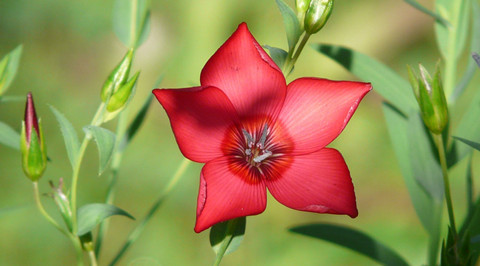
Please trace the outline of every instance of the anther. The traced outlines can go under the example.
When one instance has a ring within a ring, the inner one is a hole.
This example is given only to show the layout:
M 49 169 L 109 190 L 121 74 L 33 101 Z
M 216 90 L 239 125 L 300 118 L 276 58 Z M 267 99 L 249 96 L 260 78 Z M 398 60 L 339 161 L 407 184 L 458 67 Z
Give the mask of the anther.
M 263 154 L 254 158 L 253 157 L 253 161 L 256 163 L 260 163 L 261 162 L 272 155 L 272 152 L 269 151 L 265 151 Z
M 248 146 L 251 147 L 252 147 L 252 146 L 254 143 L 253 137 L 244 129 L 242 129 L 242 131 L 246 139 L 247 143 Z
M 263 149 L 265 147 L 265 143 L 268 132 L 268 124 L 265 124 L 262 134 L 261 138 L 260 139 L 258 144 L 260 149 Z

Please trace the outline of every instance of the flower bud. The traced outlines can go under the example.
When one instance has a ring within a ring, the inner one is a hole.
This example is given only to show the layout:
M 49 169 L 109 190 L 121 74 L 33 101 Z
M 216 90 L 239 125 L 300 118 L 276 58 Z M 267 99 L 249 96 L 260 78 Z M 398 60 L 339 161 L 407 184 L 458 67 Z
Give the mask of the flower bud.
M 135 87 L 140 72 L 138 72 L 132 77 L 112 95 L 108 103 L 106 108 L 108 112 L 113 112 L 123 107 L 131 96 L 133 88 Z
M 448 108 L 440 76 L 439 66 L 437 65 L 433 79 L 426 69 L 420 64 L 419 67 L 420 73 L 420 77 L 418 77 L 411 67 L 407 65 L 407 68 L 410 82 L 414 91 L 415 96 L 419 105 L 423 121 L 432 133 L 439 134 L 443 131 L 448 122 Z
M 22 125 L 21 140 L 22 162 L 23 169 L 28 178 L 29 178 L 33 181 L 37 181 L 42 175 L 46 167 L 47 158 L 46 154 L 46 150 L 43 137 L 41 123 L 37 118 L 33 100 L 32 94 L 28 92 L 25 113 L 25 117 Z
M 64 193 L 63 188 L 63 178 L 60 178 L 59 181 L 58 187 L 55 187 L 55 186 L 52 181 L 49 182 L 53 192 L 49 194 L 54 200 L 63 218 L 66 225 L 70 232 L 71 232 L 73 227 L 72 224 L 72 213 L 70 205 L 70 202 L 66 194 Z
M 311 0 L 297 0 L 295 1 L 296 7 L 297 15 L 300 26 L 300 27 L 303 31 L 304 27 L 305 14 L 308 9 Z
M 101 98 L 103 102 L 106 102 L 109 97 L 119 90 L 121 86 L 125 84 L 128 78 L 132 62 L 134 51 L 133 53 L 133 49 L 129 49 L 125 56 L 120 62 L 112 71 L 107 79 L 104 84 L 101 91 Z
M 305 14 L 304 26 L 305 30 L 308 34 L 313 34 L 318 32 L 326 23 L 332 11 L 333 5 L 333 0 L 311 0 L 308 9 Z

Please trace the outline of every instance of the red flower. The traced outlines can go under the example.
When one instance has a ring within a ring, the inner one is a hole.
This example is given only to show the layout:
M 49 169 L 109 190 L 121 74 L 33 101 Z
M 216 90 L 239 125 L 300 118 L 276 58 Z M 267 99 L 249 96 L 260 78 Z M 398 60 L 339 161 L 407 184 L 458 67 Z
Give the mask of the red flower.
M 207 62 L 201 73 L 201 87 L 178 89 L 155 89 L 153 93 L 167 112 L 179 147 L 184 156 L 196 162 L 206 163 L 202 170 L 197 206 L 196 232 L 200 232 L 219 222 L 239 217 L 260 214 L 266 207 L 266 187 L 280 203 L 297 210 L 321 213 L 346 214 L 352 217 L 357 217 L 354 189 L 346 163 L 337 150 L 324 147 L 339 135 L 353 114 L 364 95 L 371 90 L 371 85 L 367 83 L 328 80 L 315 78 L 300 78 L 287 85 L 283 74 L 250 33 L 245 23 L 242 23 L 235 32 Z

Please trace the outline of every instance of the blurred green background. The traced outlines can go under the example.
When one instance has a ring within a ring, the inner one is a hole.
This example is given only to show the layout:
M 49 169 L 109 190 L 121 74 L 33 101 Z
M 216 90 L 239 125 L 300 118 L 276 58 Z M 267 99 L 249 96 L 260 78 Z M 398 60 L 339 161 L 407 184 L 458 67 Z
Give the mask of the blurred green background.
M 7 95 L 25 96 L 28 91 L 33 92 L 38 113 L 42 120 L 50 162 L 40 184 L 41 192 L 49 192 L 48 179 L 57 182 L 61 176 L 69 183 L 71 171 L 59 127 L 48 106 L 52 105 L 65 114 L 83 137 L 81 127 L 89 123 L 99 103 L 100 88 L 110 71 L 127 50 L 113 33 L 111 19 L 112 1 L 0 0 L 0 57 L 22 43 L 24 49 L 18 74 Z M 323 215 L 294 211 L 278 203 L 270 197 L 267 209 L 263 214 L 248 218 L 246 236 L 239 250 L 224 258 L 223 265 L 370 265 L 374 262 L 349 250 L 321 241 L 290 233 L 286 229 L 292 226 L 313 222 L 329 222 L 349 226 L 367 233 L 400 253 L 414 266 L 425 262 L 427 236 L 417 219 L 391 147 L 381 108 L 382 98 L 373 91 L 364 100 L 342 135 L 331 145 L 341 151 L 350 168 L 356 192 L 359 214 L 355 220 L 345 216 Z M 130 108 L 132 114 L 138 110 L 159 76 L 166 75 L 161 87 L 189 87 L 199 84 L 200 71 L 207 60 L 244 20 L 259 43 L 286 48 L 286 39 L 281 16 L 274 1 L 240 0 L 151 1 L 152 18 L 149 38 L 139 49 L 134 62 L 134 70 L 142 70 L 136 94 Z M 310 43 L 323 42 L 344 45 L 377 58 L 405 76 L 405 64 L 423 63 L 432 69 L 439 56 L 434 40 L 433 20 L 399 0 L 363 0 L 359 1 L 337 1 L 331 18 L 322 32 L 313 36 Z M 21 171 L 20 152 L 0 145 L 0 265 L 71 265 L 75 258 L 71 243 L 40 216 L 33 203 L 32 184 Z M 208 231 L 198 234 L 193 232 L 200 164 L 193 164 L 141 236 L 121 261 L 121 265 L 210 265 L 215 257 L 208 240 Z M 160 193 L 182 159 L 163 109 L 155 101 L 141 130 L 128 148 L 123 161 L 115 204 L 140 219 Z M 84 161 L 79 187 L 79 205 L 103 201 L 108 175 L 97 176 L 98 157 L 95 145 L 91 142 Z M 297 63 L 295 71 L 288 80 L 306 76 L 323 77 L 333 79 L 356 79 L 338 65 L 307 47 Z M 108 263 L 137 222 L 121 217 L 112 217 L 100 264 Z M 19 131 L 24 109 L 24 102 L 0 103 L 0 119 Z M 459 219 L 463 216 L 463 162 L 453 170 L 453 191 Z M 46 208 L 59 219 L 53 201 L 44 197 Z M 471 86 L 460 100 L 467 104 L 475 86 Z M 419 1 L 431 9 L 434 1 Z M 114 131 L 115 121 L 104 125 Z M 292 7 L 294 1 L 287 1 Z

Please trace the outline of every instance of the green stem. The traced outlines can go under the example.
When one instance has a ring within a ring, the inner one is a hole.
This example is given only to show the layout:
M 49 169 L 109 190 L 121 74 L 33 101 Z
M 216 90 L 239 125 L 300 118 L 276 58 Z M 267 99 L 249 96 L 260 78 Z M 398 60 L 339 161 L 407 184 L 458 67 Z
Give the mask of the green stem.
M 439 154 L 439 158 L 442 170 L 444 185 L 445 192 L 445 196 L 447 207 L 450 225 L 454 238 L 454 239 L 458 239 L 458 236 L 456 228 L 452 202 L 448 175 L 448 171 L 444 145 L 443 140 L 441 134 L 433 134 L 437 147 L 438 152 Z
M 173 189 L 185 172 L 191 162 L 188 159 L 184 158 L 174 175 L 164 190 L 160 195 L 160 196 L 157 200 L 152 206 L 144 218 L 130 234 L 122 247 L 115 257 L 109 265 L 115 265 L 124 254 L 131 244 L 135 242 L 143 231 L 146 225 L 156 212 L 172 189 Z
M 97 262 L 95 252 L 93 250 L 89 250 L 88 253 L 90 261 L 90 265 L 93 266 L 97 266 Z
M 46 211 L 41 201 L 38 186 L 38 182 L 34 181 L 36 182 L 33 182 L 34 192 L 34 196 L 37 207 L 42 215 L 44 216 L 46 220 L 50 223 L 57 229 L 71 240 L 73 245 L 74 245 L 76 252 L 77 265 L 83 265 L 83 255 L 82 251 L 81 244 L 78 238 L 67 231 L 58 224 Z
M 227 222 L 226 236 L 222 242 L 222 243 L 216 257 L 213 265 L 216 266 L 220 265 L 221 260 L 222 260 L 229 245 L 233 238 L 234 233 L 237 225 L 238 219 L 232 219 Z
M 285 76 L 288 76 L 292 70 L 296 62 L 307 42 L 311 35 L 307 33 L 305 33 L 301 41 L 296 50 L 295 54 L 292 57 L 291 52 L 293 53 L 293 49 L 291 50 L 287 56 L 287 59 L 284 65 L 283 72 Z
M 88 144 L 92 137 L 91 133 L 86 133 L 79 150 L 76 159 L 75 167 L 74 168 L 72 177 L 71 194 L 72 223 L 72 233 L 76 234 L 77 228 L 77 201 L 76 203 L 77 195 L 77 188 L 80 169 L 81 164 Z M 90 125 L 96 126 L 101 124 L 101 120 L 98 119 L 102 117 L 105 106 L 105 103 L 102 102 L 96 112 L 94 116 Z

